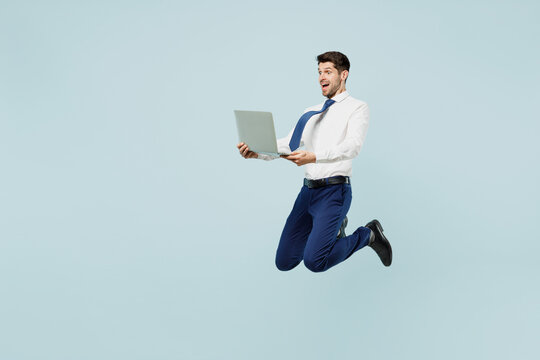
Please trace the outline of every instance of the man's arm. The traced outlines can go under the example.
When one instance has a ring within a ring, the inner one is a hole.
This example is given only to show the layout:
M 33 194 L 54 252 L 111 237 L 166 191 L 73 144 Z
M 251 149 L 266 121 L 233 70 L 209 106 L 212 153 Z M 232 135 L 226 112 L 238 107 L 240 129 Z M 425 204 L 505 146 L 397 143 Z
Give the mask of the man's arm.
M 330 148 L 315 151 L 316 163 L 326 163 L 352 159 L 357 156 L 364 142 L 368 127 L 369 111 L 367 104 L 363 103 L 351 115 L 349 120 L 345 139 L 339 144 Z
M 368 129 L 369 111 L 367 104 L 363 103 L 352 113 L 348 123 L 347 131 L 345 139 L 339 144 L 331 148 L 320 150 L 315 153 L 303 150 L 294 151 L 289 156 L 281 156 L 299 166 L 305 165 L 311 163 L 327 163 L 351 159 L 357 156 L 362 146 Z
M 305 164 L 311 163 L 315 163 L 316 161 L 316 155 L 312 152 L 307 151 L 303 150 L 298 150 L 294 152 L 287 156 L 283 155 L 282 158 L 284 158 L 293 162 L 298 166 L 307 165 Z

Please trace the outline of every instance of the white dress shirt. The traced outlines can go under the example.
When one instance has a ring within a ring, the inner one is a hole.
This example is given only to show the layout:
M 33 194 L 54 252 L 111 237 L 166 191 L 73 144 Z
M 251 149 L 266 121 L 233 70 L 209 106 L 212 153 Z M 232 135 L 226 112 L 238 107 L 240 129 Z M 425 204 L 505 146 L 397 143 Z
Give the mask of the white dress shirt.
M 363 144 L 368 128 L 369 109 L 366 103 L 352 97 L 345 91 L 333 97 L 335 103 L 330 106 L 326 112 L 312 116 L 307 123 L 302 134 L 300 145 L 307 151 L 315 153 L 316 162 L 304 165 L 305 177 L 309 179 L 319 179 L 334 176 L 352 176 L 352 159 L 357 156 Z M 290 152 L 289 143 L 294 131 L 294 127 L 287 136 L 277 140 L 278 152 Z M 304 112 L 321 110 L 325 102 L 308 108 Z M 269 155 L 259 154 L 258 159 L 271 160 L 277 158 Z

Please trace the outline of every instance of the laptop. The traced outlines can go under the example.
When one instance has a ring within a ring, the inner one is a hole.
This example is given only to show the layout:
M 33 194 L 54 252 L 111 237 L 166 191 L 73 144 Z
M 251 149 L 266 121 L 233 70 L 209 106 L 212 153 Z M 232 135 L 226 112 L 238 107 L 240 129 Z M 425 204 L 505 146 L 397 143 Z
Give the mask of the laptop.
M 286 153 L 278 152 L 274 123 L 272 113 L 259 111 L 248 111 L 234 110 L 238 133 L 239 141 L 248 145 L 250 150 L 258 153 L 276 156 L 283 155 L 288 155 L 291 153 Z

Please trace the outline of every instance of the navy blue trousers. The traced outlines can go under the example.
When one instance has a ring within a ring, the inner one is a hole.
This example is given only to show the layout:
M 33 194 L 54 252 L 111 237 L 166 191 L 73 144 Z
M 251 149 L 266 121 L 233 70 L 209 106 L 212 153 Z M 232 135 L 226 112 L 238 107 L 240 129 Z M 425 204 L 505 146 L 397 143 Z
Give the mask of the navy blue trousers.
M 350 184 L 337 184 L 318 188 L 310 188 L 303 186 L 296 200 L 292 210 L 287 220 L 281 236 L 276 255 L 276 265 L 279 270 L 286 271 L 294 268 L 303 260 L 306 267 L 313 272 L 322 272 L 345 260 L 355 252 L 368 244 L 371 230 L 361 226 L 353 234 L 337 240 L 337 235 L 341 225 L 351 205 L 352 193 Z

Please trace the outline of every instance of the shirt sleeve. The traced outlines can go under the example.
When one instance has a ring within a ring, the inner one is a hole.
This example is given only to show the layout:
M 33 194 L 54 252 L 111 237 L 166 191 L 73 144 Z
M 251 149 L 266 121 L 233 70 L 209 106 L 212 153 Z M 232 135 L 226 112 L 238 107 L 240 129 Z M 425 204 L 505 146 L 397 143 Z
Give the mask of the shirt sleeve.
M 345 138 L 342 142 L 335 146 L 315 152 L 316 159 L 316 163 L 327 163 L 352 159 L 357 156 L 364 142 L 367 133 L 369 120 L 369 109 L 367 104 L 363 103 L 352 113 L 349 119 Z

